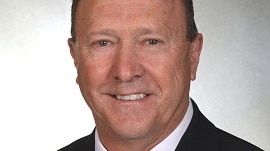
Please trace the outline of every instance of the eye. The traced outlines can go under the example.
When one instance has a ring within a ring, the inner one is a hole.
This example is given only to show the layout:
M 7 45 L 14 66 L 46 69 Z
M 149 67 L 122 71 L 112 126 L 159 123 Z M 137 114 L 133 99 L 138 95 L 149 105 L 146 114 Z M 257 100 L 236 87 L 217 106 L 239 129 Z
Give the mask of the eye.
M 149 39 L 148 42 L 150 45 L 155 45 L 159 43 L 159 41 L 155 39 Z
M 106 46 L 110 43 L 109 42 L 105 40 L 100 40 L 102 41 L 98 41 L 98 44 L 102 47 Z

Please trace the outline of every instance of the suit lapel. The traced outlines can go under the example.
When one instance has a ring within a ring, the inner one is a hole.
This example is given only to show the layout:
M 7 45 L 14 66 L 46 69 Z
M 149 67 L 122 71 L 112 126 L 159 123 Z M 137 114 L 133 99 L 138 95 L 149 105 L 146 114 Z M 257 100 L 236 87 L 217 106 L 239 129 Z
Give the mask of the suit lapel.
M 200 112 L 195 102 L 192 99 L 193 111 L 193 116 L 191 122 L 183 136 L 176 149 L 176 151 L 219 151 L 220 149 L 219 143 L 218 140 L 217 128 Z
M 86 137 L 88 137 L 84 144 L 80 147 L 79 151 L 95 151 L 95 128 L 91 134 Z

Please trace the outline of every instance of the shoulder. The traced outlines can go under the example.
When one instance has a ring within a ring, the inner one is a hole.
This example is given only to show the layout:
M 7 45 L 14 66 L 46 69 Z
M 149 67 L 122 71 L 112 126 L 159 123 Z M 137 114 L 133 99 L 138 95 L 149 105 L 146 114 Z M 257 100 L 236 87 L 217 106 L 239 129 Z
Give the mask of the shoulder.
M 193 116 L 187 130 L 186 131 L 181 140 L 177 149 L 180 151 L 186 150 L 191 151 L 189 150 L 196 151 L 198 150 L 217 151 L 262 151 L 262 150 L 248 142 L 241 139 L 218 128 L 203 115 L 194 101 L 192 101 L 193 109 Z
M 222 130 L 218 129 L 217 135 L 218 134 L 219 136 L 220 148 L 225 151 L 237 150 L 240 151 L 262 151 L 261 149 L 250 143 L 233 135 L 226 132 Z
M 94 139 L 94 135 L 93 133 L 89 135 L 81 138 L 62 148 L 57 151 L 81 151 L 94 150 L 95 145 L 93 144 L 95 144 Z

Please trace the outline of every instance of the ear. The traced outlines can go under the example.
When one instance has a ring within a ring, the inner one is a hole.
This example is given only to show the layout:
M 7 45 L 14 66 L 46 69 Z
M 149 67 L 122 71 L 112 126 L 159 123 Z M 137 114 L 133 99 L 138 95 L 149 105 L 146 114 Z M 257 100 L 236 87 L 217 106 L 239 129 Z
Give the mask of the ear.
M 191 60 L 190 58 L 191 72 L 191 77 L 190 77 L 193 82 L 196 78 L 197 67 L 198 67 L 200 55 L 201 53 L 203 42 L 203 38 L 202 34 L 198 33 L 200 34 L 197 34 L 196 38 L 192 41 L 190 51 L 191 55 L 190 53 Z
M 74 61 L 74 64 L 77 70 L 78 73 L 79 58 L 79 54 L 77 53 L 79 53 L 76 46 L 76 42 L 71 38 L 68 39 L 68 44 L 70 49 L 70 53 Z M 78 85 L 79 81 L 78 76 L 77 75 L 76 82 Z
M 78 55 L 78 50 L 77 52 L 75 41 L 71 38 L 68 39 L 68 44 L 70 49 L 70 53 L 74 61 L 74 66 L 75 64 L 76 69 L 78 69 L 78 61 L 79 63 L 78 58 L 79 60 Z

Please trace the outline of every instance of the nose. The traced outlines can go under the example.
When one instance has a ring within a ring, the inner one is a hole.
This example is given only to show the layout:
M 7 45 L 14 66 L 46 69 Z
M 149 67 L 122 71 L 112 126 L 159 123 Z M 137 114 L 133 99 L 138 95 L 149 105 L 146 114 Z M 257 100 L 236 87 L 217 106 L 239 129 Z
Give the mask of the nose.
M 139 58 L 138 54 L 135 51 L 135 50 L 130 49 L 130 47 L 121 46 L 121 48 L 119 48 L 114 57 L 114 59 L 112 69 L 112 75 L 115 80 L 123 82 L 131 82 L 136 80 L 140 78 L 144 75 L 145 71 L 143 66 L 141 63 L 142 58 Z

